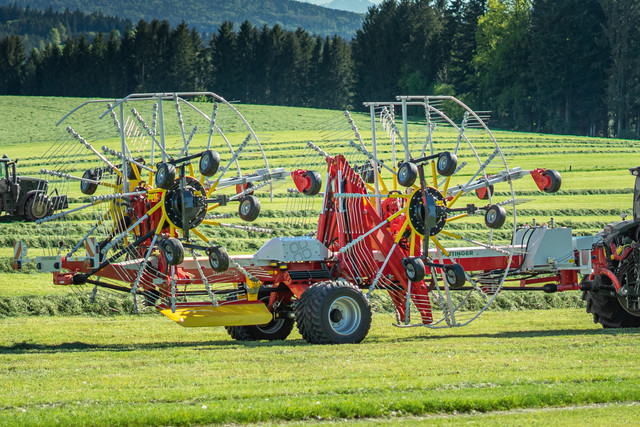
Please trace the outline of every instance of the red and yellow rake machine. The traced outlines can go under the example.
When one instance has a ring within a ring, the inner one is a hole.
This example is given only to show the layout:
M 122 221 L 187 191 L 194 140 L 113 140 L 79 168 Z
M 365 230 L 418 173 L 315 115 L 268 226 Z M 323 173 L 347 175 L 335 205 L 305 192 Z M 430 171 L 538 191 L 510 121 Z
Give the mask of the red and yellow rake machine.
M 514 181 L 530 175 L 540 190 L 551 194 L 561 187 L 560 175 L 554 170 L 509 168 L 498 143 L 486 125 L 486 118 L 452 97 L 400 97 L 392 102 L 366 103 L 371 116 L 371 139 L 365 142 L 348 112 L 344 121 L 331 124 L 337 129 L 346 126 L 351 142 L 340 131 L 329 129 L 332 138 L 321 147 L 310 141 L 291 172 L 270 168 L 256 134 L 236 109 L 216 94 L 141 94 L 108 103 L 100 102 L 82 105 L 60 122 L 69 122 L 67 137 L 45 155 L 49 168 L 41 171 L 77 205 L 39 221 L 45 255 L 28 258 L 25 242 L 16 242 L 14 266 L 34 261 L 39 271 L 53 271 L 54 284 L 93 288 L 93 296 L 108 290 L 131 293 L 137 306 L 154 307 L 183 326 L 223 326 L 237 340 L 286 339 L 296 322 L 299 332 L 309 343 L 350 343 L 363 341 L 369 331 L 373 307 L 393 310 L 396 327 L 462 327 L 477 318 L 502 290 L 583 291 L 595 320 L 606 326 L 638 326 L 637 218 L 612 225 L 607 235 L 573 237 L 570 228 L 550 226 L 522 226 L 517 223 Z M 257 234 L 268 230 L 221 220 L 236 215 L 243 221 L 254 221 L 260 213 L 259 193 L 290 176 L 295 188 L 287 190 L 290 219 L 303 236 L 270 238 L 255 254 L 229 256 L 217 234 L 221 227 L 240 228 Z M 77 132 L 76 127 L 95 115 L 105 121 Z M 423 112 L 425 120 L 421 125 L 409 122 L 408 110 Z M 207 115 L 190 97 L 207 100 L 212 113 Z M 444 112 L 448 108 L 460 113 L 459 124 Z M 101 153 L 90 141 L 105 139 Z M 178 124 L 169 122 L 166 113 L 173 109 Z M 86 150 L 96 157 L 87 165 Z

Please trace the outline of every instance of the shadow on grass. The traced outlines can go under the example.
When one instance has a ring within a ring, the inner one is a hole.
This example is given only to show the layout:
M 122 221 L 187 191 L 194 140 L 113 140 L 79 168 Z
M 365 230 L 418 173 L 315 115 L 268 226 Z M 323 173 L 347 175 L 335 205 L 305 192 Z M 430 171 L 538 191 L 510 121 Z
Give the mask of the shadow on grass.
M 78 341 L 66 343 L 52 344 L 44 344 L 28 342 L 15 343 L 7 346 L 0 346 L 0 354 L 53 353 L 87 352 L 102 351 L 119 352 L 138 351 L 142 351 L 177 348 L 192 348 L 198 350 L 214 351 L 217 347 L 227 349 L 234 346 L 239 347 L 291 347 L 307 345 L 305 341 L 301 339 L 281 341 L 237 341 L 231 340 L 202 341 L 180 342 L 159 342 L 143 343 L 121 344 L 103 344 L 80 342 Z
M 551 330 L 507 331 L 492 333 L 481 333 L 435 335 L 433 330 L 429 330 L 423 334 L 406 337 L 401 337 L 390 339 L 385 338 L 381 339 L 369 339 L 368 342 L 385 341 L 390 341 L 395 342 L 400 341 L 439 340 L 443 340 L 463 338 L 494 338 L 494 339 L 551 337 L 558 336 L 579 336 L 628 335 L 640 335 L 640 328 L 620 328 L 616 329 L 563 329 Z

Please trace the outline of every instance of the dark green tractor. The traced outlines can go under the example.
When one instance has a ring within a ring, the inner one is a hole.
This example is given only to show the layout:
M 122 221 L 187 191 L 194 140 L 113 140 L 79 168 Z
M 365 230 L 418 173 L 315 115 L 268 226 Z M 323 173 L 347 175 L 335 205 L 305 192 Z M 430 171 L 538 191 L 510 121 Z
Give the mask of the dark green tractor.
M 34 221 L 44 218 L 53 214 L 54 211 L 68 207 L 68 202 L 66 196 L 60 196 L 48 193 L 49 181 L 38 178 L 21 176 L 17 176 L 17 160 L 13 161 L 5 154 L 0 160 L 0 212 L 13 216 L 21 216 L 29 220 Z

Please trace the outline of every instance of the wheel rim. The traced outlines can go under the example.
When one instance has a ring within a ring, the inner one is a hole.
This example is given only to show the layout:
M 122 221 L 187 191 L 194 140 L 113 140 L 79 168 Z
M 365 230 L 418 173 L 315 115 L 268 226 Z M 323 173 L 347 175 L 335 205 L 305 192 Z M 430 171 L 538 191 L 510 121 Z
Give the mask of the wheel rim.
M 241 214 L 245 216 L 249 214 L 251 210 L 251 204 L 249 200 L 250 199 L 246 199 L 241 203 L 240 208 Z
M 446 270 L 446 275 L 447 281 L 449 285 L 452 285 L 456 283 L 456 277 L 457 279 L 455 272 L 452 270 L 448 270 L 447 272 Z
M 416 276 L 416 271 L 414 265 L 411 263 L 407 263 L 405 267 L 406 273 L 409 279 L 411 280 L 415 278 Z
M 46 203 L 40 200 L 35 200 L 33 204 L 31 210 L 32 213 L 34 217 L 39 218 L 43 218 L 45 215 L 46 217 L 47 209 Z
M 487 221 L 492 224 L 493 223 L 495 222 L 497 217 L 497 212 L 496 214 L 495 210 L 489 210 L 487 214 Z
M 165 167 L 160 167 L 159 169 L 158 167 L 156 178 L 157 182 L 161 183 L 165 181 L 166 179 L 166 174 L 167 172 Z
M 448 159 L 445 157 L 443 156 L 442 155 L 438 161 L 438 169 L 442 171 L 446 170 L 448 166 Z
M 256 328 L 262 332 L 268 334 L 272 334 L 280 330 L 282 327 L 284 323 L 284 319 L 280 318 L 279 319 L 275 319 L 268 323 L 264 325 L 257 325 Z
M 219 267 L 219 263 L 220 264 L 218 255 L 214 253 L 212 253 L 210 259 L 210 263 L 213 269 L 215 270 Z
M 328 314 L 330 326 L 337 334 L 344 335 L 348 335 L 353 333 L 357 329 L 361 322 L 362 315 L 361 310 L 356 301 L 351 298 L 346 296 L 342 296 L 333 301 L 333 302 L 329 308 Z
M 402 167 L 404 168 L 401 168 L 398 175 L 399 175 L 399 180 L 403 182 L 405 182 L 406 181 L 408 172 L 406 167 Z
M 627 297 L 624 297 L 618 296 L 618 299 L 620 304 L 625 311 L 632 315 L 636 317 L 640 317 L 640 308 L 637 308 L 629 307 L 629 301 Z

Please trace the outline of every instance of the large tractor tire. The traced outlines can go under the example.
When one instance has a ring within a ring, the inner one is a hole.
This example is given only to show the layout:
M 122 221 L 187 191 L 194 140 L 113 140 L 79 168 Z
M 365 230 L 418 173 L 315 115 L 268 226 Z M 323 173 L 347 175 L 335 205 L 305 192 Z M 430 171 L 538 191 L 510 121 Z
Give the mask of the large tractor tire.
M 25 214 L 26 218 L 32 221 L 36 221 L 44 218 L 50 216 L 53 212 L 53 204 L 50 199 L 46 194 L 42 193 L 37 193 L 32 195 L 26 200 L 25 205 Z
M 271 341 L 280 340 L 284 340 L 288 337 L 292 330 L 294 325 L 294 320 L 286 318 L 279 318 L 273 320 L 267 324 L 263 325 L 237 326 L 229 326 L 225 327 L 229 335 L 234 339 L 240 341 L 250 341 L 267 340 Z
M 586 302 L 586 311 L 592 314 L 594 323 L 599 323 L 605 328 L 623 328 L 640 327 L 640 311 L 629 311 L 625 309 L 617 296 L 610 296 L 590 291 L 583 291 L 582 299 Z M 595 276 L 594 281 L 601 281 L 601 276 Z
M 370 328 L 372 315 L 370 305 L 368 300 L 357 287 L 349 283 L 338 281 L 326 281 L 314 285 L 305 291 L 299 299 L 296 309 L 296 319 L 299 332 L 308 343 L 315 344 L 331 344 L 360 343 L 366 336 Z

